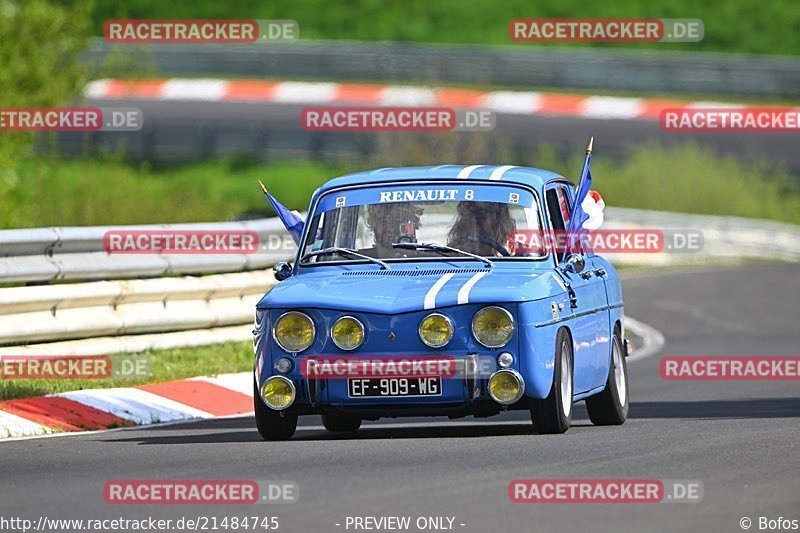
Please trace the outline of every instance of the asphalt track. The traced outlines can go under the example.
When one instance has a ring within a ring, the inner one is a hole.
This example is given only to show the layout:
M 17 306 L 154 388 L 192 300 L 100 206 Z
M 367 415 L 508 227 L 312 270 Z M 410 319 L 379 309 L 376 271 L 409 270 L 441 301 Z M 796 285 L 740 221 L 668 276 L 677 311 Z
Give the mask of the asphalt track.
M 630 362 L 632 404 L 629 422 L 619 427 L 592 427 L 581 404 L 573 427 L 563 436 L 536 435 L 527 417 L 519 414 L 480 420 L 412 419 L 369 422 L 354 436 L 334 437 L 324 431 L 316 417 L 302 421 L 294 440 L 277 444 L 261 442 L 250 416 L 142 429 L 0 442 L 0 518 L 117 518 L 272 515 L 279 517 L 280 531 L 304 533 L 345 531 L 345 516 L 452 516 L 456 532 L 624 531 L 740 531 L 739 519 L 749 517 L 758 531 L 758 516 L 800 519 L 800 398 L 797 381 L 699 382 L 663 381 L 657 366 L 662 355 L 783 355 L 800 353 L 800 265 L 754 265 L 718 269 L 630 274 L 623 279 L 627 313 L 661 330 L 667 339 L 662 353 Z M 290 505 L 240 506 L 112 506 L 105 504 L 101 491 L 106 480 L 133 479 L 226 479 L 295 480 L 300 487 L 299 502 Z M 509 481 L 519 478 L 643 478 L 700 480 L 705 488 L 703 502 L 613 505 L 510 504 L 507 494 Z
M 263 159 L 294 157 L 312 158 L 363 157 L 378 150 L 380 160 L 391 154 L 395 144 L 412 134 L 408 132 L 383 133 L 379 142 L 374 132 L 351 133 L 335 132 L 306 132 L 300 126 L 301 110 L 308 105 L 264 103 L 167 101 L 119 99 L 115 100 L 88 100 L 87 105 L 101 107 L 135 107 L 143 110 L 144 128 L 136 132 L 61 133 L 58 138 L 61 150 L 70 153 L 81 153 L 88 140 L 111 150 L 121 146 L 133 156 L 155 161 L 192 160 L 199 158 L 244 154 Z M 796 134 L 781 132 L 666 132 L 661 130 L 657 121 L 611 119 L 547 115 L 520 115 L 497 113 L 496 128 L 487 136 L 485 132 L 464 132 L 462 139 L 470 141 L 480 157 L 491 160 L 509 156 L 506 148 L 512 147 L 512 152 L 526 153 L 543 144 L 551 146 L 564 155 L 579 153 L 588 135 L 596 136 L 596 154 L 621 156 L 641 144 L 665 146 L 694 142 L 720 155 L 731 156 L 747 162 L 766 162 L 787 168 L 795 174 L 800 174 L 800 152 L 797 148 Z M 428 164 L 443 163 L 440 156 L 434 153 Z

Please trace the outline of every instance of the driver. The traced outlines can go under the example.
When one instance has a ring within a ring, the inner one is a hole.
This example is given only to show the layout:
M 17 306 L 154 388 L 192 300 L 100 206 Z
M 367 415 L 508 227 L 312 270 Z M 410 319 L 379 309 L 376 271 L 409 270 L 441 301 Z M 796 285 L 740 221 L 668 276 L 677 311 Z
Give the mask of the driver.
M 377 258 L 387 258 L 398 257 L 407 253 L 406 251 L 393 248 L 391 244 L 399 242 L 416 242 L 416 231 L 421 226 L 420 219 L 423 209 L 411 203 L 390 203 L 388 204 L 374 204 L 367 206 L 366 225 L 373 233 L 374 237 L 375 253 Z
M 512 236 L 516 229 L 516 225 L 506 204 L 494 202 L 463 201 L 458 203 L 456 220 L 448 234 L 448 245 L 472 253 L 483 256 L 491 256 L 510 255 L 513 248 Z

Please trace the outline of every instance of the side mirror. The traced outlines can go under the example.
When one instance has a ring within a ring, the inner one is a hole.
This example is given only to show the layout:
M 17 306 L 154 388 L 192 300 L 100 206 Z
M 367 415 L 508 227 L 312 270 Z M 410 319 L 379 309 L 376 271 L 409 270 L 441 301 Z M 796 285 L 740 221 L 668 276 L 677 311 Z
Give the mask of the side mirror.
M 292 276 L 292 266 L 287 262 L 283 261 L 275 264 L 273 268 L 273 273 L 277 281 L 282 281 Z
M 584 269 L 586 264 L 583 254 L 577 253 L 572 254 L 568 255 L 565 261 L 559 265 L 562 271 L 571 273 L 580 274 Z

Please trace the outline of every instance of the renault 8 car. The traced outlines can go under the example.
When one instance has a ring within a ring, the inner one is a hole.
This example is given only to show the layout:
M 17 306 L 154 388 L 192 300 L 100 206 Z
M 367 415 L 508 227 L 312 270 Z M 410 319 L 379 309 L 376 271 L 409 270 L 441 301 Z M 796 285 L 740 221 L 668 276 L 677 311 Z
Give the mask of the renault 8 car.
M 538 433 L 564 433 L 570 426 L 574 403 L 583 400 L 594 425 L 623 424 L 629 404 L 621 283 L 613 265 L 587 248 L 566 247 L 563 241 L 541 237 L 567 229 L 575 187 L 557 173 L 526 167 L 481 165 L 390 168 L 352 174 L 330 180 L 313 194 L 294 262 L 275 264 L 276 283 L 257 304 L 254 333 L 254 404 L 257 429 L 266 441 L 292 438 L 299 416 L 320 415 L 327 431 L 356 432 L 364 420 L 410 416 L 487 417 L 509 410 L 527 410 Z

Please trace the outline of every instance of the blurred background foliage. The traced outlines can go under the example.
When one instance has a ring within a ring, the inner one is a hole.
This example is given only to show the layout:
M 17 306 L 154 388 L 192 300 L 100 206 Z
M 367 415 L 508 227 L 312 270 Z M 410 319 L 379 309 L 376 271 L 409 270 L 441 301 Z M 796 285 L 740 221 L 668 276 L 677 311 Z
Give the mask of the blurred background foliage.
M 660 6 L 644 0 L 627 0 L 598 4 L 573 1 L 511 0 L 506 2 L 453 0 L 388 2 L 381 0 L 356 0 L 329 2 L 307 0 L 166 2 L 159 0 L 138 0 L 122 3 L 103 0 L 0 0 L 0 107 L 65 106 L 76 100 L 89 75 L 78 58 L 92 35 L 101 35 L 103 22 L 109 18 L 294 18 L 301 24 L 301 38 L 400 40 L 434 42 L 508 44 L 507 23 L 513 18 L 587 16 L 704 18 L 707 34 L 703 43 L 675 45 L 671 48 L 782 54 L 800 53 L 800 3 L 795 0 L 742 0 L 727 3 L 675 0 Z M 447 135 L 396 136 L 380 160 L 304 161 L 277 161 L 266 164 L 236 159 L 212 160 L 157 168 L 125 160 L 121 154 L 65 160 L 44 150 L 34 153 L 32 134 L 0 131 L 0 228 L 225 220 L 252 215 L 271 216 L 255 181 L 261 178 L 281 201 L 295 209 L 306 210 L 312 190 L 334 175 L 376 167 L 479 162 L 480 147 Z M 612 159 L 602 155 L 602 135 L 592 164 L 596 185 L 610 205 L 690 212 L 770 218 L 800 223 L 800 193 L 795 178 L 767 163 L 745 164 L 691 144 L 666 147 L 659 145 L 632 147 L 624 157 Z M 520 153 L 508 153 L 504 161 L 551 169 L 573 179 L 580 168 L 583 139 L 577 139 L 575 153 L 568 157 L 543 144 Z M 117 60 L 130 74 L 148 73 L 148 66 L 126 56 Z M 653 45 L 664 51 L 669 46 Z
M 796 0 L 739 0 L 723 2 L 716 0 L 671 0 L 664 2 L 649 0 L 617 0 L 605 2 L 588 2 L 584 0 L 370 0 L 238 0 L 234 2 L 222 2 L 218 0 L 196 0 L 189 2 L 170 2 L 162 0 L 99 0 L 92 21 L 94 34 L 101 35 L 104 21 L 111 18 L 192 19 L 294 19 L 299 22 L 301 39 L 344 39 L 476 44 L 510 44 L 507 30 L 509 21 L 516 18 L 582 17 L 633 18 L 701 18 L 705 23 L 705 37 L 700 43 L 616 43 L 598 43 L 593 46 L 626 47 L 683 50 L 696 50 L 784 55 L 798 55 L 800 50 L 800 3 Z M 559 44 L 559 46 L 590 46 L 590 43 Z

